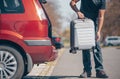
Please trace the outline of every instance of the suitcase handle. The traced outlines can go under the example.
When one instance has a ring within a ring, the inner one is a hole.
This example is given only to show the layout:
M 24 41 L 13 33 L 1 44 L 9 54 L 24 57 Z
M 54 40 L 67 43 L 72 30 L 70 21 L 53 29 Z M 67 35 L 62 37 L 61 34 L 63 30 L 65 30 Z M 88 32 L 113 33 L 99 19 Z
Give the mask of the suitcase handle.
M 86 17 L 83 18 L 78 18 L 81 19 L 84 23 L 86 19 L 90 19 Z

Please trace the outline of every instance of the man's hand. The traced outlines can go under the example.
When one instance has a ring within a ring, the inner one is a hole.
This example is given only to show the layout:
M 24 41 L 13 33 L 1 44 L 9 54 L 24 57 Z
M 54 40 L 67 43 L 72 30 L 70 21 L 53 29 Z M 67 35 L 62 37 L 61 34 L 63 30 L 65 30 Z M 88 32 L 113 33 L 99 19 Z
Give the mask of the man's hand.
M 99 32 L 97 32 L 97 35 L 96 40 L 99 41 L 101 37 L 101 33 Z
M 100 35 L 103 25 L 104 19 L 105 9 L 101 9 L 100 11 L 99 9 L 99 15 L 98 19 L 99 17 L 98 22 L 98 29 L 97 36 L 96 40 L 99 41 L 101 36 L 101 33 Z
M 71 0 L 70 5 L 73 10 L 77 13 L 78 17 L 78 18 L 82 19 L 85 18 L 84 14 L 81 12 L 80 11 L 76 6 L 76 3 L 81 0 Z
M 77 8 L 76 3 L 81 0 L 71 0 L 70 5 L 73 10 L 77 13 L 78 17 L 78 18 L 83 19 L 84 18 L 84 14 L 80 12 L 81 11 Z
M 81 12 L 77 12 L 78 18 L 80 19 L 84 19 L 85 17 L 83 13 Z

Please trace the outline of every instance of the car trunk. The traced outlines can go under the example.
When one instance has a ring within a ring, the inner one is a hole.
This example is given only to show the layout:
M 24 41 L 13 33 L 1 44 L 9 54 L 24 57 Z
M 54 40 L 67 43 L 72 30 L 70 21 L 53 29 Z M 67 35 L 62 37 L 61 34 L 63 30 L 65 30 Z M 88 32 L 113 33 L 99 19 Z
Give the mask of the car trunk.
M 47 13 L 43 5 L 41 4 L 42 7 L 48 20 L 48 34 L 49 38 L 53 39 L 52 38 L 52 25 L 48 15 L 47 14 Z

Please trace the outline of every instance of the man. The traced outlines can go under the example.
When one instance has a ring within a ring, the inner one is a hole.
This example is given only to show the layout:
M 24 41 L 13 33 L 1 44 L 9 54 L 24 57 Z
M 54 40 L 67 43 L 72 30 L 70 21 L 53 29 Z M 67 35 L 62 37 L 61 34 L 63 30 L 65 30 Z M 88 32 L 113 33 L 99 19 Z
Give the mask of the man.
M 94 59 L 96 72 L 96 77 L 101 78 L 108 78 L 108 77 L 105 72 L 103 66 L 102 62 L 103 62 L 101 50 L 99 43 L 100 38 L 101 34 L 100 34 L 103 24 L 104 20 L 105 8 L 106 1 L 104 0 L 81 0 L 81 3 L 80 11 L 76 6 L 76 3 L 79 1 L 80 1 L 80 0 L 75 0 L 71 0 L 70 5 L 73 10 L 77 13 L 79 19 L 80 18 L 82 19 L 86 17 L 92 19 L 94 21 L 96 34 L 96 42 L 97 40 L 96 44 L 93 54 L 94 55 Z M 91 64 L 90 55 L 90 51 L 88 50 L 82 50 L 83 58 L 84 71 L 80 76 L 81 78 L 90 77 L 91 77 L 92 73 L 91 72 L 92 67 Z

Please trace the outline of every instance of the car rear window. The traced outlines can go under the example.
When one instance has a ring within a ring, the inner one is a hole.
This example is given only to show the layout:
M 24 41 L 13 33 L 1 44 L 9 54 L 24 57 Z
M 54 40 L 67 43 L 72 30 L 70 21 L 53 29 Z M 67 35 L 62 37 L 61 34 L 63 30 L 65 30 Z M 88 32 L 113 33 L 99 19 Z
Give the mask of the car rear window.
M 23 13 L 24 12 L 24 8 L 22 4 L 22 0 L 0 0 L 0 5 L 1 13 Z

